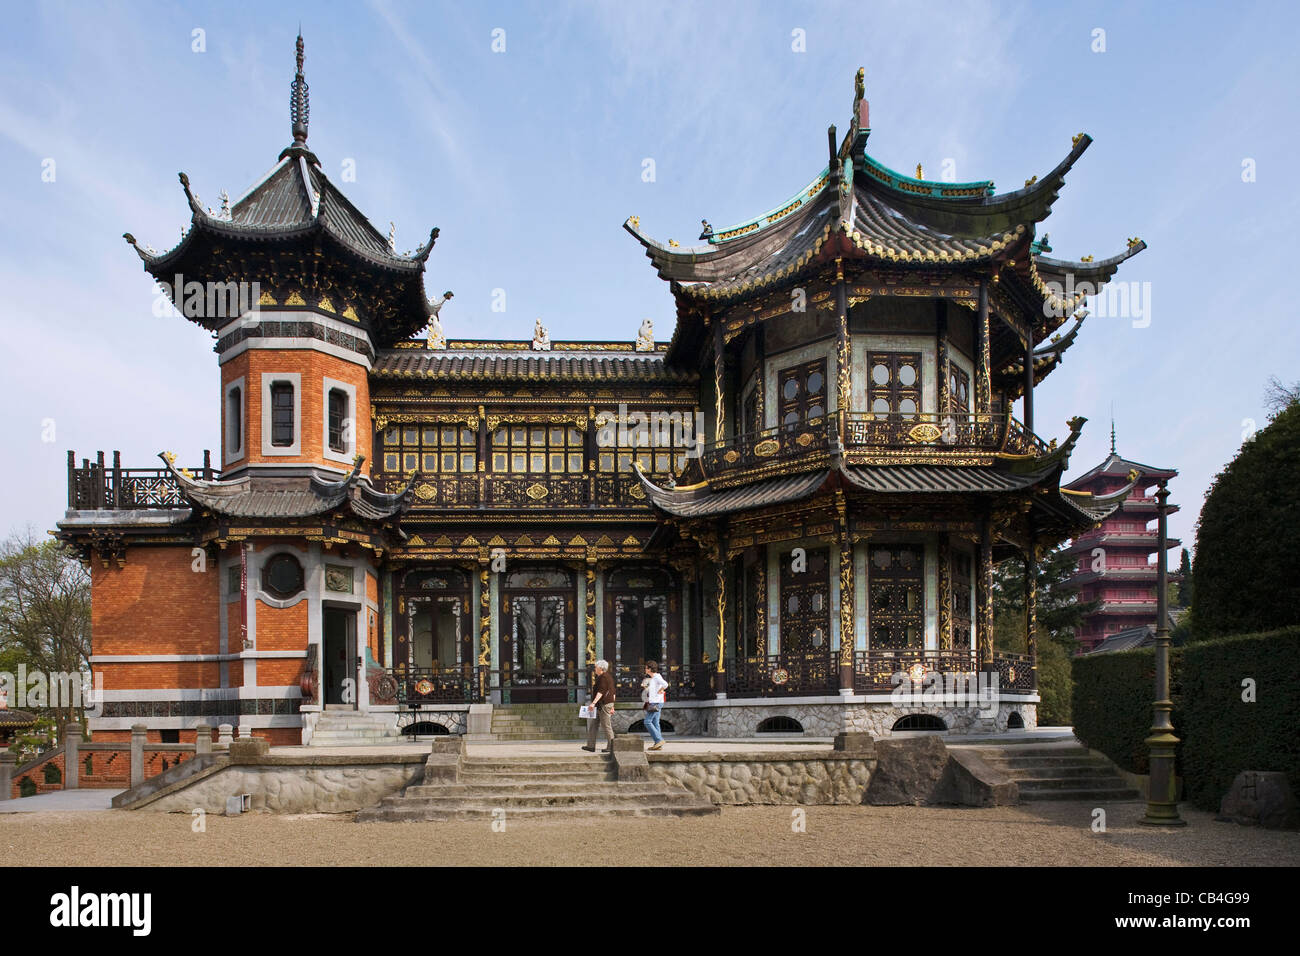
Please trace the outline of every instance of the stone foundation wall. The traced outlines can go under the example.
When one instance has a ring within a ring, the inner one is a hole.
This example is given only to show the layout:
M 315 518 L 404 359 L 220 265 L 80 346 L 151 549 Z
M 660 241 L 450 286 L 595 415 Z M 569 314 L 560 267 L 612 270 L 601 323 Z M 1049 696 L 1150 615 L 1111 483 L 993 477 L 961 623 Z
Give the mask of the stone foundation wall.
M 732 754 L 703 757 L 692 755 L 652 756 L 649 765 L 651 777 L 674 783 L 716 804 L 731 805 L 759 804 L 776 805 L 857 805 L 862 803 L 876 760 L 869 755 L 834 757 L 815 751 L 809 754 L 767 755 Z
M 709 710 L 698 708 L 674 708 L 671 702 L 662 710 L 661 727 L 665 723 L 671 724 L 673 729 L 670 733 L 678 735 L 702 735 L 709 732 L 702 728 L 703 716 L 709 714 Z M 616 705 L 613 721 L 614 729 L 616 734 L 626 733 L 631 725 L 644 718 L 645 714 L 640 707 L 621 709 Z
M 759 734 L 757 727 L 771 717 L 789 717 L 799 722 L 807 737 L 831 737 L 843 732 L 863 732 L 878 738 L 889 738 L 893 726 L 899 719 L 912 714 L 927 714 L 940 717 L 951 734 L 959 735 L 1006 732 L 1010 714 L 1019 712 L 1025 729 L 1036 728 L 1036 703 L 1000 702 L 995 716 L 983 716 L 977 707 L 937 707 L 919 706 L 897 707 L 889 703 L 785 703 L 778 701 L 758 703 L 726 700 L 699 707 L 674 709 L 671 703 L 665 708 L 664 719 L 672 722 L 676 733 L 727 738 L 768 737 L 767 733 Z M 616 710 L 614 718 L 615 731 L 620 734 L 643 715 L 641 710 Z M 772 733 L 772 739 L 779 739 L 784 735 Z
M 397 733 L 414 723 L 428 722 L 442 725 L 452 734 L 458 735 L 466 733 L 468 710 L 422 710 L 414 713 L 408 710 L 379 714 L 390 721 L 390 726 Z M 376 714 L 376 710 L 371 709 L 370 714 Z
M 888 704 L 869 704 L 849 705 L 844 710 L 844 731 L 868 733 L 877 738 L 888 737 L 895 722 L 911 714 L 926 714 L 936 716 L 943 720 L 949 733 L 958 735 L 1005 732 L 1011 712 L 1020 713 L 1026 730 L 1036 727 L 1036 705 L 1001 702 L 995 715 L 983 716 L 979 708 L 969 707 L 898 707 Z
M 217 814 L 224 813 L 228 796 L 251 794 L 251 810 L 278 813 L 346 813 L 375 805 L 385 797 L 399 793 L 422 776 L 425 764 L 421 763 L 377 764 L 366 766 L 285 766 L 233 765 L 220 770 L 184 789 L 159 798 L 141 809 L 153 811 L 191 813 L 195 808 Z

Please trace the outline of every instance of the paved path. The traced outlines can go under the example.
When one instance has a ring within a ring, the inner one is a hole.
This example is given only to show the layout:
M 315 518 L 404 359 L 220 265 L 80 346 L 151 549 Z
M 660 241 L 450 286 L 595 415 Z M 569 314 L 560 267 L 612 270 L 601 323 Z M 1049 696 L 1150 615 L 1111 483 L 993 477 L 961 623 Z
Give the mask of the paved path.
M 111 809 L 111 799 L 122 791 L 109 789 L 79 789 L 68 791 L 58 791 L 27 797 L 0 801 L 0 813 L 32 813 L 66 811 L 99 811 Z

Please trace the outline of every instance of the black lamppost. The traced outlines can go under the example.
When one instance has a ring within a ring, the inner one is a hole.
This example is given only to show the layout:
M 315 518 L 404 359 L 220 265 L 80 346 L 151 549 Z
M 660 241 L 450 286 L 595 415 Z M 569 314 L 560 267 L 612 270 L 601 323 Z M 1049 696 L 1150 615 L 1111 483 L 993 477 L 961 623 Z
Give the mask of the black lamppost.
M 1157 624 L 1155 638 L 1155 683 L 1154 720 L 1150 735 L 1146 740 L 1149 751 L 1149 772 L 1147 810 L 1142 822 L 1149 825 L 1170 826 L 1183 826 L 1187 823 L 1179 817 L 1176 798 L 1175 749 L 1180 740 L 1175 736 L 1171 716 L 1169 660 L 1170 656 L 1170 640 L 1167 616 L 1167 499 L 1169 494 L 1165 480 L 1160 480 L 1157 493 L 1158 537 L 1157 590 Z

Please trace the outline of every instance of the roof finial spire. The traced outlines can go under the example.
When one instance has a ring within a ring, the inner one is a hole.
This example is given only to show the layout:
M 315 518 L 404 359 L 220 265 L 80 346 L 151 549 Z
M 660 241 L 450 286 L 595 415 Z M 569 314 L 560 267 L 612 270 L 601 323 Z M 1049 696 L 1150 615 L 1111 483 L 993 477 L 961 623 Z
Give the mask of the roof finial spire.
M 304 43 L 300 30 L 296 42 L 296 74 L 292 83 L 290 107 L 293 142 L 294 147 L 305 147 L 308 135 L 309 109 L 308 85 L 303 72 L 304 56 Z
M 1113 408 L 1113 404 L 1112 402 L 1111 411 L 1111 438 L 1110 451 L 1112 455 L 1116 454 L 1115 422 Z

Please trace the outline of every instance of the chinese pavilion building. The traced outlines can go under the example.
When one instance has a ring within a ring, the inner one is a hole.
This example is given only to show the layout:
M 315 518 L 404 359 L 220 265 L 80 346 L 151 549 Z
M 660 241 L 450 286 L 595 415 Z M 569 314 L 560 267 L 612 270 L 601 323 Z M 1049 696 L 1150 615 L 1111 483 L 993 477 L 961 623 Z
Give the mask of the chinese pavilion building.
M 668 345 L 656 343 L 646 322 L 635 342 L 552 342 L 539 320 L 530 341 L 450 340 L 423 282 L 438 233 L 403 255 L 327 179 L 309 146 L 301 40 L 290 105 L 293 139 L 270 172 L 238 200 L 207 209 L 181 175 L 191 226 L 175 248 L 159 253 L 127 236 L 151 277 L 169 285 L 179 313 L 214 333 L 222 443 L 218 459 L 187 470 L 170 453 L 153 469 L 69 456 L 69 508 L 56 534 L 92 568 L 94 668 L 105 676 L 105 702 L 91 729 L 110 739 L 143 722 L 155 739 L 191 740 L 196 722 L 230 723 L 280 744 L 309 742 L 341 709 L 382 729 L 467 731 L 486 710 L 547 701 L 566 708 L 583 699 L 595 659 L 611 661 L 625 701 L 638 702 L 643 660 L 660 660 L 670 683 L 667 719 L 680 732 L 744 736 L 772 727 L 887 733 L 899 719 L 925 713 L 955 732 L 1034 725 L 1037 704 L 1032 611 L 1027 656 L 995 653 L 992 638 L 992 567 L 1011 553 L 1028 557 L 1028 581 L 1042 551 L 1097 525 L 1128 492 L 1063 495 L 1058 484 L 1084 420 L 1076 417 L 1060 443 L 1034 434 L 1033 395 L 1079 331 L 1057 334 L 1080 304 L 1060 290 L 1107 281 L 1142 242 L 1100 263 L 1053 260 L 1034 236 L 1090 139 L 1080 134 L 1059 166 L 1012 192 L 996 193 L 991 182 L 941 183 L 900 175 L 872 159 L 861 71 L 847 135 L 829 134 L 827 165 L 791 198 L 748 222 L 704 233 L 695 249 L 649 239 L 634 216 L 626 224 L 675 298 L 678 326 Z M 997 686 L 991 701 L 899 700 L 898 680 L 981 675 Z M 249 308 L 220 307 L 251 288 Z M 620 730 L 640 713 L 618 711 Z
M 1157 621 L 1156 564 L 1149 559 L 1158 552 L 1158 530 L 1147 526 L 1157 518 L 1157 502 L 1153 490 L 1158 481 L 1168 481 L 1179 474 L 1175 469 L 1158 468 L 1124 459 L 1116 454 L 1113 426 L 1110 453 L 1102 463 L 1065 485 L 1063 491 L 1088 495 L 1112 495 L 1127 487 L 1129 492 L 1116 509 L 1098 525 L 1071 540 L 1068 551 L 1078 557 L 1077 571 L 1069 580 L 1077 587 L 1080 602 L 1100 604 L 1084 617 L 1077 636 L 1080 654 L 1090 652 L 1110 636 L 1135 629 L 1154 628 Z M 1167 549 L 1179 547 L 1180 539 L 1168 538 Z M 1170 503 L 1166 513 L 1173 514 L 1179 507 Z M 1170 572 L 1169 581 L 1180 580 L 1179 574 Z

